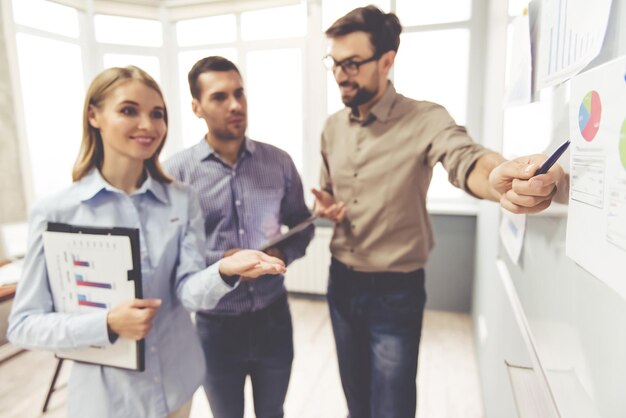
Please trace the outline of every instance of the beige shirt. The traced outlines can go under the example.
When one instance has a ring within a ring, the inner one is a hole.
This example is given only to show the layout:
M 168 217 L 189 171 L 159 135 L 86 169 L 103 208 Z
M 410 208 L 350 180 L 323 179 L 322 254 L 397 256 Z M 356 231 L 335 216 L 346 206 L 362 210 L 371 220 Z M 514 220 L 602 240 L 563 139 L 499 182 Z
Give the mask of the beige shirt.
M 466 180 L 476 160 L 491 151 L 472 141 L 465 128 L 457 125 L 444 107 L 430 102 L 413 100 L 396 93 L 391 81 L 384 95 L 373 108 L 365 121 L 358 121 L 347 107 L 328 118 L 322 135 L 321 148 L 323 162 L 321 172 L 321 187 L 347 206 L 346 220 L 335 226 L 330 248 L 334 257 L 355 270 L 366 272 L 409 272 L 423 267 L 434 244 L 432 228 L 426 207 L 426 199 L 434 165 L 440 161 L 447 170 L 451 184 L 469 191 Z

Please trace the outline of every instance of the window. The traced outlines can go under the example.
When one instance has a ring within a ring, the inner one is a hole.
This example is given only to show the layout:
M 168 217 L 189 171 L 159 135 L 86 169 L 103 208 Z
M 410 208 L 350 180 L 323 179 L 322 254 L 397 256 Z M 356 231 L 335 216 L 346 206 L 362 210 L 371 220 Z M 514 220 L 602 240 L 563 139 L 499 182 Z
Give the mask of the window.
M 508 5 L 508 13 L 510 17 L 521 15 L 526 7 L 527 7 L 530 1 L 531 0 L 509 0 Z
M 332 71 L 327 71 L 327 112 L 329 115 L 334 113 L 344 108 L 345 107 L 341 99 L 340 92 Z
M 33 197 L 37 199 L 71 184 L 71 170 L 81 144 L 82 128 L 83 81 L 81 51 L 78 45 L 24 33 L 17 33 L 16 39 L 21 92 L 24 106 L 23 110 L 30 165 L 33 183 Z
M 442 0 L 432 1 L 396 0 L 397 12 L 398 16 L 401 17 L 401 23 L 405 26 L 428 25 L 444 23 L 466 21 L 470 19 L 471 15 L 472 0 Z
M 94 18 L 95 37 L 97 42 L 122 45 L 128 45 L 152 47 L 158 47 L 163 44 L 162 27 L 159 21 L 143 19 L 104 15 L 96 15 Z
M 472 53 L 472 36 L 478 36 L 478 16 L 472 16 L 473 0 L 444 0 L 436 2 L 428 2 L 408 0 L 396 0 L 397 14 L 404 28 L 399 49 L 393 70 L 393 78 L 395 86 L 400 93 L 417 100 L 427 100 L 443 105 L 459 125 L 467 125 L 470 134 L 474 134 L 480 125 L 480 100 L 467 100 L 471 97 L 480 97 L 480 92 L 469 80 L 480 79 L 480 74 L 470 72 L 477 66 L 472 64 L 473 60 L 480 59 L 481 55 L 477 53 Z M 434 170 L 428 197 L 430 201 L 455 201 L 465 198 L 464 192 L 454 187 L 449 183 L 447 174 L 439 163 Z
M 237 33 L 236 17 L 233 13 L 228 15 L 212 16 L 177 22 L 176 27 L 178 45 L 182 47 L 226 43 L 230 43 L 236 41 Z
M 129 65 L 133 65 L 138 67 L 145 71 L 155 79 L 160 85 L 161 81 L 160 60 L 154 56 L 150 56 L 131 54 L 104 53 L 103 58 L 104 68 L 115 67 L 124 67 Z
M 206 132 L 206 124 L 192 113 L 187 73 L 197 60 L 210 55 L 224 56 L 237 64 L 243 76 L 248 99 L 249 137 L 276 145 L 289 153 L 300 171 L 306 188 L 317 184 L 319 169 L 319 136 L 326 115 L 344 108 L 334 77 L 320 62 L 327 49 L 323 32 L 337 19 L 353 8 L 368 4 L 358 0 L 303 0 L 287 6 L 242 10 L 255 6 L 250 1 L 228 10 L 225 5 L 199 5 L 184 5 L 184 13 L 160 13 L 159 8 L 177 7 L 171 2 L 144 13 L 153 6 L 121 7 L 115 2 L 102 2 L 96 15 L 90 7 L 83 11 L 44 0 L 12 0 L 16 39 L 28 148 L 38 151 L 31 153 L 34 187 L 38 196 L 66 185 L 80 140 L 80 119 L 85 83 L 105 67 L 135 65 L 147 71 L 161 84 L 170 110 L 169 141 L 163 156 L 197 143 Z M 477 50 L 480 46 L 482 0 L 443 0 L 433 3 L 409 0 L 376 0 L 371 2 L 385 11 L 396 11 L 404 28 L 400 50 L 390 76 L 399 92 L 415 99 L 433 101 L 444 105 L 459 124 L 466 124 L 472 133 L 480 127 L 481 68 L 482 52 Z M 446 172 L 436 167 L 429 197 L 456 199 L 462 193 L 448 185 Z M 43 155 L 59 155 L 58 149 L 67 150 L 62 163 L 55 159 L 57 169 L 47 166 Z M 46 62 L 46 77 L 41 77 L 41 62 Z M 54 106 L 41 98 L 43 90 L 47 99 L 54 97 Z M 126 10 L 133 12 L 133 16 L 118 16 Z M 525 5 L 528 0 L 511 0 Z
M 387 12 L 391 11 L 391 0 L 381 0 L 365 2 L 361 0 L 344 0 L 340 1 L 334 0 L 322 0 L 322 30 L 324 31 L 334 23 L 339 18 L 355 8 L 372 4 L 384 11 Z
M 249 136 L 254 139 L 272 144 L 288 152 L 301 173 L 302 171 L 303 116 L 302 77 L 302 59 L 300 49 L 294 48 L 250 52 L 247 56 L 247 80 L 246 87 L 248 102 Z
M 51 33 L 74 38 L 78 38 L 79 31 L 78 18 L 78 14 L 75 9 L 43 0 L 15 0 L 12 2 L 13 16 L 16 24 L 25 26 Z
M 241 13 L 241 34 L 244 41 L 260 40 L 299 37 L 306 35 L 306 19 L 304 2 L 297 5 L 270 9 L 258 10 Z M 268 24 L 268 22 L 276 22 L 273 24 Z
M 395 85 L 400 93 L 417 100 L 426 100 L 438 103 L 446 107 L 458 124 L 466 125 L 466 118 L 469 60 L 469 29 L 452 29 L 448 30 L 407 33 L 401 36 L 401 47 L 396 58 L 394 73 Z M 481 103 L 474 103 L 476 107 Z

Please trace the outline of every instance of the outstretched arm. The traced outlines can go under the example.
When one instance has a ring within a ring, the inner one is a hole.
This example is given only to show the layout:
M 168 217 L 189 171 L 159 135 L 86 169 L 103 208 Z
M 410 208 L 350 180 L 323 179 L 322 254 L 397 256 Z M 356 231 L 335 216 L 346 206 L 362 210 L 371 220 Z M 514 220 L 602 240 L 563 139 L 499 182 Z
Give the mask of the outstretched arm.
M 193 311 L 213 309 L 222 297 L 234 288 L 231 282 L 223 278 L 230 276 L 242 276 L 246 278 L 255 278 L 265 274 L 279 274 L 285 272 L 284 263 L 280 260 L 258 251 L 250 250 L 233 251 L 231 255 L 225 257 L 206 268 L 204 253 L 205 241 L 202 212 L 196 195 L 189 188 L 189 219 L 180 246 L 179 262 L 176 271 L 176 290 L 178 297 L 187 310 Z
M 270 275 L 281 274 L 286 271 L 285 264 L 281 259 L 269 255 L 260 251 L 254 250 L 240 250 L 229 256 L 225 257 L 219 261 L 219 271 L 222 276 L 242 276 L 249 279 L 257 278 L 263 275 Z
M 556 186 L 564 177 L 564 172 L 557 163 L 545 174 L 534 176 L 535 172 L 547 157 L 539 154 L 521 157 L 508 161 L 496 153 L 489 153 L 479 158 L 468 177 L 468 186 L 472 193 L 478 197 L 494 201 L 499 201 L 502 207 L 513 213 L 535 213 L 546 209 L 550 204 L 556 192 Z

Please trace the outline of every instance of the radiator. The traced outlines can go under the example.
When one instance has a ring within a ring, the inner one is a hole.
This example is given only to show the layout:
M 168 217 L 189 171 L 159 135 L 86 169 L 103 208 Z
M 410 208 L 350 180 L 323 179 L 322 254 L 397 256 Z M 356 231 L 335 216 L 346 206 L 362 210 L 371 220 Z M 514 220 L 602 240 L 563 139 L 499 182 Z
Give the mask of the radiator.
M 333 228 L 323 227 L 317 227 L 315 231 L 315 236 L 307 248 L 305 256 L 289 265 L 286 275 L 285 284 L 288 291 L 293 292 L 324 295 L 326 292 L 328 277 L 328 270 L 330 262 L 330 254 L 329 245 L 332 235 Z

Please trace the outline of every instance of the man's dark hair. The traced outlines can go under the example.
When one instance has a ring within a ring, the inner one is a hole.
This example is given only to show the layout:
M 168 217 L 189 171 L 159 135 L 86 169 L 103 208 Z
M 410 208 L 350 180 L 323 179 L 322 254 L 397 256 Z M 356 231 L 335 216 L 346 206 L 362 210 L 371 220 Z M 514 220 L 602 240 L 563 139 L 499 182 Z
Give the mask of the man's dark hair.
M 373 5 L 367 5 L 369 6 L 356 8 L 337 20 L 327 29 L 325 33 L 329 38 L 333 38 L 361 31 L 367 33 L 374 48 L 375 55 L 379 56 L 391 50 L 398 51 L 402 27 L 398 18 L 394 13 L 385 13 Z
M 192 97 L 199 100 L 200 99 L 201 91 L 198 81 L 199 76 L 203 73 L 213 71 L 218 71 L 222 72 L 233 71 L 240 75 L 240 73 L 236 65 L 226 58 L 219 56 L 208 56 L 196 62 L 188 74 L 188 79 L 190 90 Z

